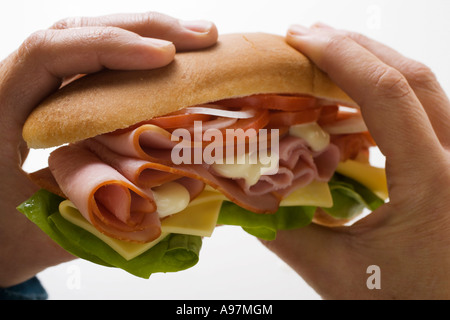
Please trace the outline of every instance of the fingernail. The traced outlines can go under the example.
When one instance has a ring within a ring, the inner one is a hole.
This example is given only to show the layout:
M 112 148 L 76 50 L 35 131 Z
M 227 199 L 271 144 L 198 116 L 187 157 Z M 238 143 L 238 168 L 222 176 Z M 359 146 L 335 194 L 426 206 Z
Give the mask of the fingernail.
M 310 29 L 306 27 L 299 25 L 293 25 L 289 27 L 288 31 L 291 35 L 296 36 L 300 36 L 308 34 L 310 31 Z
M 153 46 L 158 47 L 165 47 L 173 44 L 172 43 L 172 42 L 160 39 L 152 38 L 150 38 L 142 37 L 142 40 L 147 43 Z
M 181 26 L 191 31 L 199 33 L 206 33 L 210 31 L 212 27 L 212 22 L 208 21 L 200 20 L 196 20 L 194 21 L 180 21 Z

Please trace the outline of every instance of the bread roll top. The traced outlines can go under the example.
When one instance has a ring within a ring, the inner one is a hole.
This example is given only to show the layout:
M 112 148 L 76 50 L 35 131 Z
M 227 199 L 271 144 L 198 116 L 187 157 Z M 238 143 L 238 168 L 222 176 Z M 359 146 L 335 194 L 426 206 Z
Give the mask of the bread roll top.
M 106 70 L 83 77 L 60 89 L 41 103 L 30 115 L 23 128 L 23 137 L 30 148 L 47 148 L 81 140 L 127 127 L 137 123 L 170 113 L 186 107 L 215 101 L 227 98 L 238 97 L 261 93 L 306 94 L 352 105 L 356 104 L 307 58 L 285 42 L 284 37 L 261 33 L 250 34 L 230 34 L 220 36 L 217 44 L 204 50 L 177 53 L 173 62 L 162 68 L 140 71 L 120 71 Z

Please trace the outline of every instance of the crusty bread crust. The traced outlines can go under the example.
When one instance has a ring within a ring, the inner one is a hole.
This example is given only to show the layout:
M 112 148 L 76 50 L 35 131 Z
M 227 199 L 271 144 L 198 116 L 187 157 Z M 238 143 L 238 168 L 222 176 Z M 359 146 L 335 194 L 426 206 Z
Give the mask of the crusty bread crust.
M 44 101 L 30 115 L 23 128 L 23 137 L 30 148 L 44 148 L 58 146 L 65 143 L 74 142 L 122 128 L 193 105 L 215 101 L 226 98 L 245 96 L 258 93 L 275 93 L 308 94 L 354 105 L 354 102 L 323 73 L 304 56 L 288 45 L 282 36 L 259 33 L 222 35 L 216 45 L 201 51 L 177 53 L 174 62 L 163 68 L 143 71 L 113 71 L 109 70 L 86 76 L 62 88 Z

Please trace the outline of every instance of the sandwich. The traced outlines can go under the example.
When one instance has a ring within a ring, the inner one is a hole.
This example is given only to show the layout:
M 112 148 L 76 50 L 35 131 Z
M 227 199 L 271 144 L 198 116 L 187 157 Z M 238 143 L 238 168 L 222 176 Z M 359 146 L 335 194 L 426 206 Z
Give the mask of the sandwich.
M 155 272 L 175 272 L 194 266 L 198 261 L 203 237 L 210 237 L 218 225 L 238 225 L 251 235 L 267 240 L 276 239 L 277 230 L 299 228 L 315 223 L 330 227 L 345 225 L 380 206 L 388 197 L 384 169 L 371 166 L 369 154 L 375 144 L 367 130 L 357 105 L 306 57 L 288 45 L 282 36 L 260 33 L 222 35 L 214 46 L 199 51 L 177 53 L 173 63 L 159 69 L 138 71 L 121 71 L 107 70 L 83 76 L 65 85 L 46 99 L 30 114 L 23 128 L 23 138 L 31 149 L 52 148 L 47 167 L 28 175 L 41 189 L 17 208 L 64 249 L 79 257 L 104 266 L 120 268 L 138 277 L 147 278 Z

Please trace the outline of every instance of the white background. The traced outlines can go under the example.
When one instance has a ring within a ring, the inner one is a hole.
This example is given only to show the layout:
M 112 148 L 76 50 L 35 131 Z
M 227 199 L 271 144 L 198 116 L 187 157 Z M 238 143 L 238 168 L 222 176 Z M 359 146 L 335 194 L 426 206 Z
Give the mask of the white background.
M 58 1 L 15 0 L 2 2 L 0 13 L 0 29 L 1 34 L 0 59 L 4 58 L 20 44 L 33 31 L 46 28 L 59 19 L 69 16 L 91 16 L 122 12 L 159 11 L 185 20 L 208 19 L 214 21 L 221 33 L 261 31 L 283 35 L 290 24 L 298 23 L 308 26 L 318 20 L 336 27 L 358 31 L 387 44 L 408 56 L 425 63 L 435 72 L 446 92 L 450 92 L 450 18 L 450 1 L 442 0 L 399 0 L 393 1 L 359 0 L 349 1 L 321 0 L 279 0 L 275 1 L 261 0 L 256 1 L 242 0 L 212 1 L 166 0 L 144 1 L 133 0 L 121 1 L 98 1 L 94 0 Z M 261 245 L 256 239 L 233 227 L 222 227 L 215 230 L 212 238 L 204 240 L 199 263 L 191 269 L 173 274 L 154 274 L 148 281 L 134 277 L 122 271 L 101 267 L 84 261 L 78 260 L 48 269 L 39 275 L 51 299 L 321 299 L 318 295 L 291 269 Z M 32 170 L 45 166 L 47 152 L 32 152 L 26 166 L 27 170 Z M 375 157 L 375 162 L 382 162 L 382 157 Z

